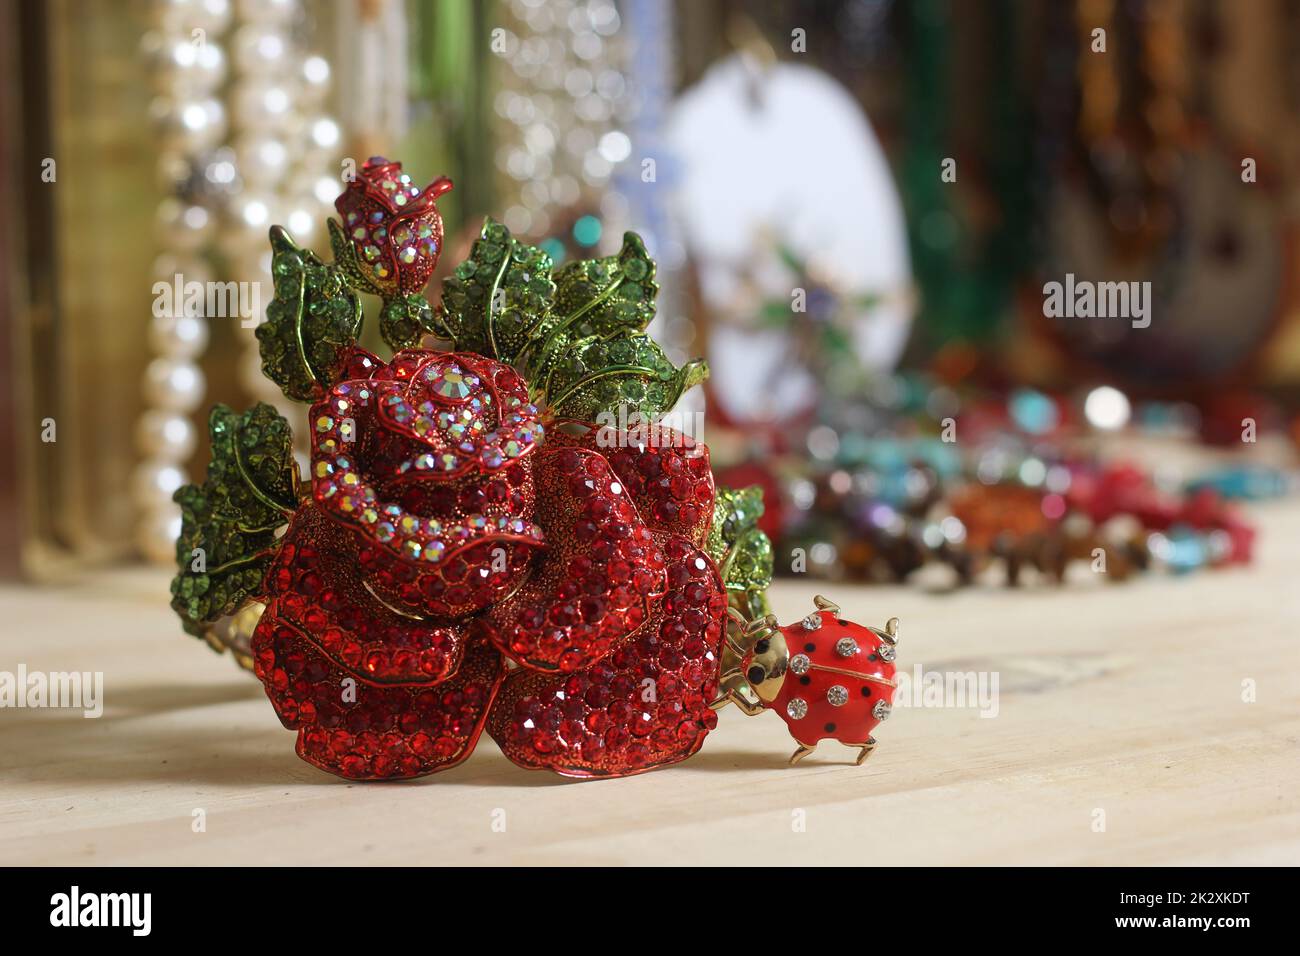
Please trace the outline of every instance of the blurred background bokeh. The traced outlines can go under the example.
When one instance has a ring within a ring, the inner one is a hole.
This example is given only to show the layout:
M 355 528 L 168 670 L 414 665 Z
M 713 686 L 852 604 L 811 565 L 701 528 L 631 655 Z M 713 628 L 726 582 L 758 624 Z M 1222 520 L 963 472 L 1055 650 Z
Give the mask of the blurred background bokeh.
M 207 407 L 286 401 L 261 372 L 250 321 L 180 310 L 155 316 L 156 282 L 269 279 L 268 227 L 275 222 L 325 254 L 324 224 L 345 172 L 375 153 L 401 159 L 418 184 L 448 174 L 456 188 L 439 202 L 448 230 L 441 271 L 455 266 L 488 213 L 561 260 L 615 251 L 625 228 L 640 231 L 661 266 L 657 334 L 676 359 L 705 354 L 714 375 L 689 408 L 707 410 L 705 435 L 722 481 L 764 486 L 778 569 L 852 580 L 1069 578 L 1075 566 L 1121 578 L 1147 567 L 1186 571 L 1249 560 L 1253 527 L 1232 504 L 1291 490 L 1300 393 L 1300 312 L 1293 281 L 1300 196 L 1300 3 L 1293 0 L 991 0 L 982 4 L 924 0 L 217 0 L 4 2 L 0 7 L 0 150 L 8 191 L 0 234 L 0 572 L 39 579 L 133 561 L 171 562 L 179 515 L 171 493 L 204 473 Z M 1121 317 L 1049 316 L 1044 285 L 1074 281 L 1150 283 L 1149 326 Z

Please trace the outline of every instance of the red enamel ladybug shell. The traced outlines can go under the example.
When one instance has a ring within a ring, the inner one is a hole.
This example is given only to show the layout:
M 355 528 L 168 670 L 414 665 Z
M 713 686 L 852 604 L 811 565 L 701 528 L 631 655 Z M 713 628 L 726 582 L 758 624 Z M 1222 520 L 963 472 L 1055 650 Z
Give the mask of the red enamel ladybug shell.
M 831 610 L 812 613 L 803 620 L 780 628 L 786 640 L 789 654 L 788 670 L 778 696 L 767 705 L 782 717 L 796 741 L 809 748 L 827 737 L 848 745 L 866 746 L 875 727 L 890 714 L 895 686 L 894 646 L 871 630 L 855 623 L 838 620 Z

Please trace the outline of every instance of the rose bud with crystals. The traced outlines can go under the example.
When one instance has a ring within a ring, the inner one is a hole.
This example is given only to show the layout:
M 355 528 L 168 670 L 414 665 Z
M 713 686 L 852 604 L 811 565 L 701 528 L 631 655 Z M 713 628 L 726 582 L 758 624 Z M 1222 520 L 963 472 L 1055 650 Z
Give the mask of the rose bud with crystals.
M 359 268 L 376 292 L 387 298 L 421 293 L 430 280 L 442 249 L 443 225 L 435 200 L 452 188 L 451 179 L 440 177 L 421 190 L 403 170 L 400 162 L 391 162 L 382 157 L 371 157 L 334 204 L 343 219 L 344 230 L 355 251 Z

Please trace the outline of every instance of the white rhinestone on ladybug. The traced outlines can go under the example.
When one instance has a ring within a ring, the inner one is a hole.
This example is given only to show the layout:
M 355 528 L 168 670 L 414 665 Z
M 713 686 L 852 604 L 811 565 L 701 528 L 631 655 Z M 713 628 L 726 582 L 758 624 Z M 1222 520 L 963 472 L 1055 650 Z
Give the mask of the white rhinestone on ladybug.
M 823 625 L 820 613 L 812 613 L 805 617 L 801 623 L 804 630 L 813 631 L 818 629 Z
M 859 650 L 859 646 L 855 640 L 851 637 L 844 637 L 837 641 L 834 648 L 837 655 L 847 658 L 856 655 Z
M 793 720 L 799 720 L 805 717 L 808 711 L 808 705 L 804 699 L 795 697 L 788 702 L 787 709 L 787 713 Z
M 884 720 L 889 717 L 892 709 L 890 702 L 882 699 L 877 701 L 872 710 L 873 717 L 878 720 Z
M 832 706 L 839 707 L 847 703 L 849 698 L 849 691 L 842 685 L 832 685 L 828 690 L 826 695 L 827 700 Z
M 793 656 L 789 662 L 789 670 L 798 675 L 803 675 L 810 669 L 811 665 L 810 658 L 806 655 L 801 653 Z
M 896 648 L 892 645 L 882 642 L 877 651 L 880 658 L 886 662 L 894 662 L 896 655 Z

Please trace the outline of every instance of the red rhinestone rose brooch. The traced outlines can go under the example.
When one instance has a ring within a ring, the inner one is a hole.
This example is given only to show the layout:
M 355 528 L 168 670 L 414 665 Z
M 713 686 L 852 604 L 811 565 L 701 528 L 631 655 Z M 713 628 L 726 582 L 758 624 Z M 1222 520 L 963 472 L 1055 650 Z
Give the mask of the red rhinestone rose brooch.
M 827 737 L 852 745 L 864 759 L 892 702 L 897 621 L 880 630 L 846 623 L 829 601 L 798 624 L 782 628 L 770 614 L 765 594 L 773 569 L 771 544 L 757 525 L 763 506 L 760 488 L 715 488 L 707 446 L 660 420 L 708 371 L 703 361 L 676 368 L 644 330 L 655 314 L 655 265 L 638 236 L 628 232 L 617 255 L 561 265 L 489 219 L 466 259 L 445 280 L 436 312 L 422 295 L 441 253 L 443 226 L 435 201 L 452 186 L 445 177 L 421 189 L 397 163 L 374 157 L 337 200 L 329 263 L 272 228 L 274 297 L 257 332 L 264 371 L 290 399 L 310 405 L 302 448 L 310 454 L 309 475 L 301 477 L 289 423 L 267 403 L 240 413 L 220 404 L 210 413 L 211 457 L 205 482 L 176 492 L 183 516 L 171 602 L 187 631 L 234 655 L 257 675 L 283 725 L 297 733 L 297 754 L 320 769 L 354 780 L 416 777 L 454 766 L 470 755 L 485 728 L 512 762 L 575 777 L 624 776 L 675 763 L 697 752 L 727 702 L 750 714 L 775 709 L 799 744 L 795 761 Z M 394 354 L 387 362 L 359 346 L 363 293 L 380 297 L 379 332 Z

